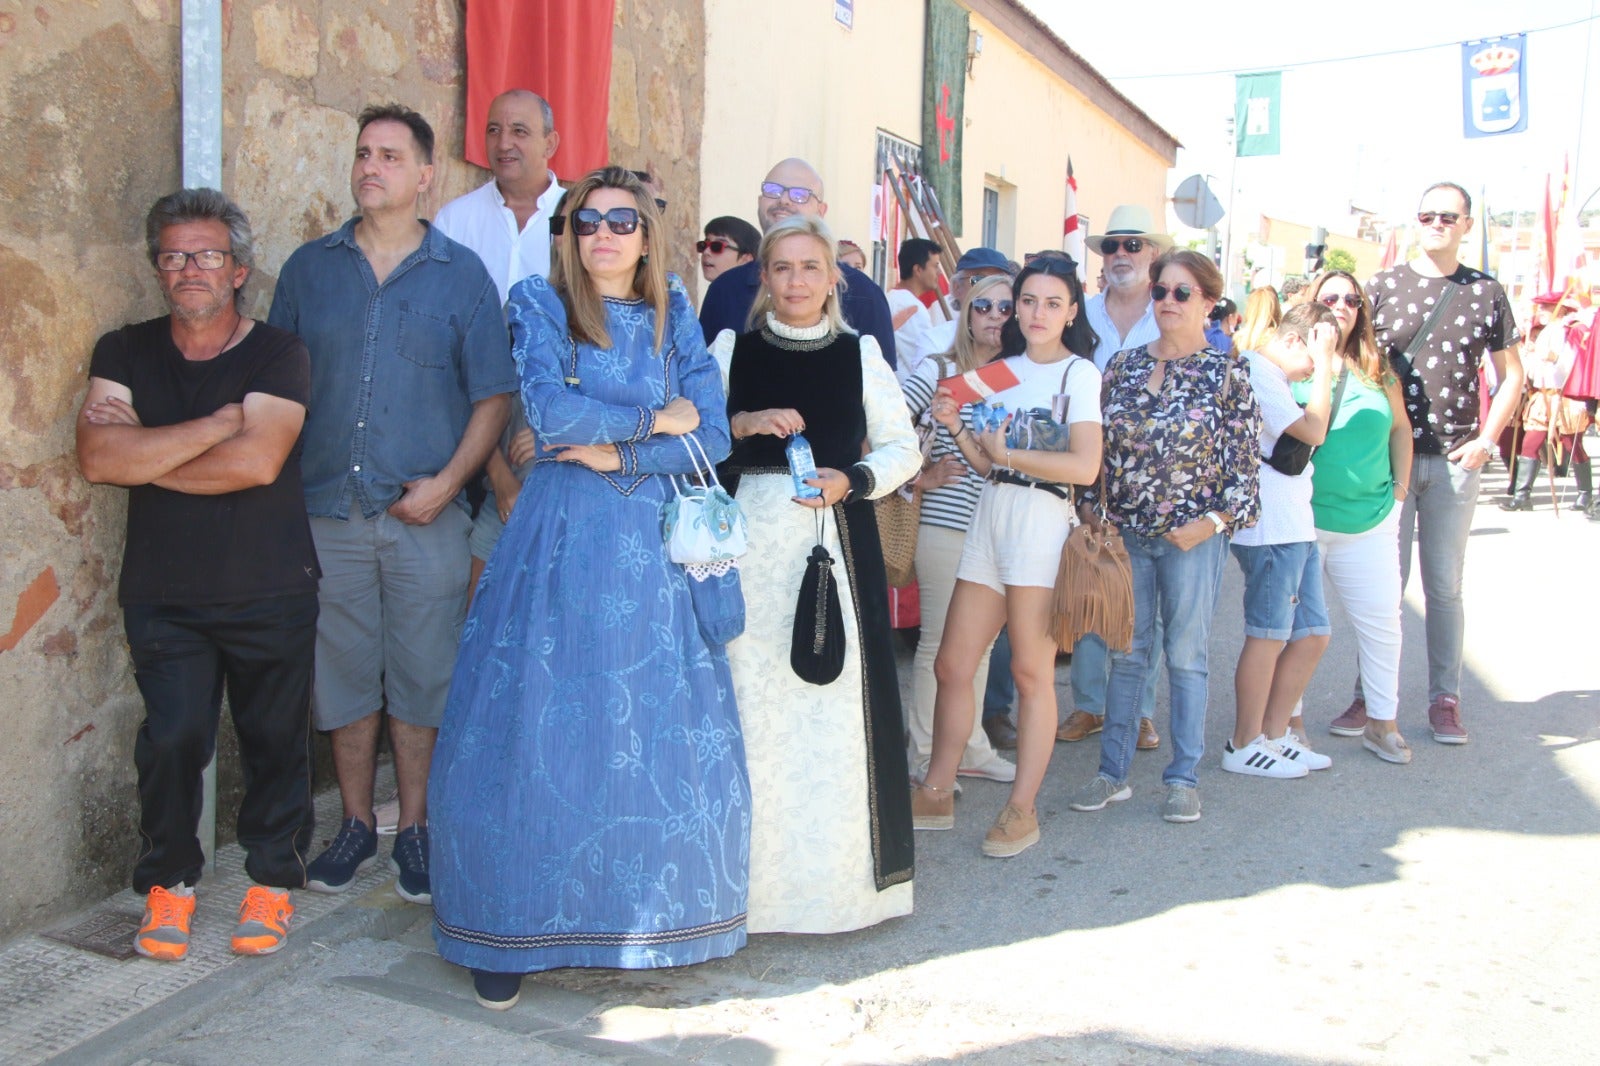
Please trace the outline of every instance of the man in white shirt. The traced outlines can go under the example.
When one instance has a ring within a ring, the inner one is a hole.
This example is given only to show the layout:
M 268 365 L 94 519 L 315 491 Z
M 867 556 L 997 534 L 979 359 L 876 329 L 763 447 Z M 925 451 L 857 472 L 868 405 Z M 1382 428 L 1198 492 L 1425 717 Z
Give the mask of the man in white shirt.
M 493 180 L 441 207 L 433 223 L 447 236 L 477 252 L 498 287 L 504 304 L 511 286 L 529 275 L 547 276 L 550 263 L 550 220 L 564 191 L 548 166 L 560 143 L 549 103 L 530 90 L 517 88 L 498 95 L 490 104 L 486 126 L 486 144 Z
M 1150 267 L 1158 256 L 1173 245 L 1168 235 L 1153 232 L 1151 217 L 1144 207 L 1122 204 L 1113 210 L 1106 233 L 1088 238 L 1089 248 L 1103 258 L 1104 289 L 1085 301 L 1085 311 L 1099 339 L 1094 358 L 1097 366 L 1102 371 L 1116 352 L 1145 344 L 1159 337 L 1150 297 Z
M 913 237 L 903 241 L 898 251 L 899 282 L 886 293 L 895 329 L 898 374 L 903 382 L 930 351 L 927 345 L 934 320 L 930 318 L 932 311 L 923 301 L 924 293 L 937 292 L 940 246 L 931 240 Z
M 441 207 L 433 226 L 479 255 L 498 289 L 503 305 L 512 286 L 530 275 L 547 276 L 550 265 L 550 221 L 565 191 L 548 165 L 560 144 L 550 103 L 528 89 L 513 88 L 492 100 L 486 121 L 486 144 L 493 180 Z M 519 493 L 521 480 L 507 458 L 506 443 L 528 426 L 519 401 L 514 407 L 502 446 L 493 451 L 486 465 L 489 492 L 475 516 L 471 539 L 471 588 L 475 588 L 480 574 Z
M 1150 266 L 1172 243 L 1169 235 L 1156 233 L 1148 209 L 1134 205 L 1120 205 L 1112 211 L 1106 232 L 1088 237 L 1088 247 L 1103 258 L 1103 289 L 1085 301 L 1084 310 L 1098 339 L 1093 359 L 1102 373 L 1115 353 L 1150 343 L 1159 337 L 1150 296 Z M 1079 640 L 1073 650 L 1071 674 L 1074 708 L 1057 733 L 1060 740 L 1074 742 L 1101 731 L 1110 664 L 1105 644 L 1097 635 L 1090 634 Z M 1161 743 L 1152 721 L 1158 663 L 1153 661 L 1140 698 L 1140 725 L 1137 743 L 1138 750 L 1153 750 Z M 1161 646 L 1159 628 L 1154 647 Z

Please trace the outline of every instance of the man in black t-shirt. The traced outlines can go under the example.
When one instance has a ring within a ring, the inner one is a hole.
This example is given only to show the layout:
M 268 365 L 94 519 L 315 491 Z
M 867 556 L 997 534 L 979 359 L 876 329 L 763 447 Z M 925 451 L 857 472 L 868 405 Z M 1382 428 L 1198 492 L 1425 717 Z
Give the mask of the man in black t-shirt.
M 1422 256 L 1374 275 L 1366 284 L 1377 342 L 1399 379 L 1413 433 L 1413 459 L 1409 474 L 1403 474 L 1399 560 L 1403 585 L 1409 575 L 1412 543 L 1415 539 L 1425 599 L 1430 727 L 1437 742 L 1463 745 L 1470 738 L 1460 719 L 1460 690 L 1465 616 L 1461 593 L 1466 547 L 1478 498 L 1481 472 L 1500 434 L 1520 403 L 1525 378 L 1518 350 L 1520 336 L 1507 297 L 1496 280 L 1459 262 L 1460 245 L 1473 226 L 1470 196 L 1463 187 L 1443 181 L 1425 190 L 1417 212 Z M 1497 387 L 1492 404 L 1480 420 L 1479 370 L 1492 364 Z M 1355 701 L 1336 724 L 1364 725 L 1365 706 L 1358 680 Z
M 243 211 L 214 189 L 185 189 L 157 201 L 146 219 L 147 246 L 170 314 L 104 334 L 93 352 L 88 391 L 76 427 L 79 464 L 87 480 L 129 489 L 127 531 L 119 593 L 135 675 L 147 711 L 134 750 L 140 801 L 140 847 L 132 882 L 148 903 L 135 946 L 140 954 L 167 961 L 185 957 L 204 858 L 198 836 L 202 771 L 214 751 L 224 684 L 238 735 L 246 785 L 236 825 L 251 880 L 231 943 L 236 954 L 266 954 L 282 948 L 293 909 L 289 889 L 303 886 L 313 819 L 309 754 L 310 702 L 319 571 L 302 496 L 299 456 L 310 381 L 308 351 L 295 335 L 246 318 L 239 312 L 240 292 L 253 266 L 251 230 Z

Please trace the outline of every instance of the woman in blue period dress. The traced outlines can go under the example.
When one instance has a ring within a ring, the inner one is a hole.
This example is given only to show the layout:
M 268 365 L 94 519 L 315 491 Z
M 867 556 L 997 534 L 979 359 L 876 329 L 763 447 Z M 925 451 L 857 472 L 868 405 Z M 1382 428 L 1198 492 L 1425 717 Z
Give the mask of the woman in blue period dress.
M 887 611 L 887 584 L 871 502 L 916 475 L 922 459 L 898 382 L 871 336 L 857 336 L 843 322 L 836 291 L 839 279 L 834 241 L 821 221 L 794 215 L 771 228 L 761 243 L 762 285 L 752 310 L 752 330 L 740 336 L 723 330 L 712 351 L 727 378 L 733 449 L 722 470 L 750 522 L 749 551 L 740 564 L 747 605 L 746 631 L 727 645 L 750 769 L 752 805 L 749 926 L 750 932 L 831 933 L 861 928 L 912 911 L 912 837 L 902 715 Z M 796 602 L 808 557 L 817 541 L 820 517 L 823 544 L 832 557 L 845 637 L 844 671 L 828 685 L 811 685 L 793 673 L 790 652 Z M 821 499 L 799 502 L 783 455 L 788 436 L 803 431 L 814 451 Z
M 667 476 L 693 469 L 683 435 L 692 432 L 714 461 L 728 453 L 728 437 L 719 369 L 707 354 L 692 308 L 647 254 L 662 232 L 653 199 L 628 171 L 606 167 L 570 190 L 552 280 L 531 277 L 514 288 L 508 307 L 523 400 L 538 441 L 537 460 L 484 573 L 465 626 L 429 785 L 437 945 L 444 959 L 473 970 L 479 1002 L 501 1010 L 515 1002 L 523 973 L 570 966 L 645 968 L 684 965 L 731 954 L 744 944 L 750 807 L 742 741 L 724 649 L 706 644 L 697 627 L 684 569 L 668 560 L 663 541 L 663 506 L 673 495 Z

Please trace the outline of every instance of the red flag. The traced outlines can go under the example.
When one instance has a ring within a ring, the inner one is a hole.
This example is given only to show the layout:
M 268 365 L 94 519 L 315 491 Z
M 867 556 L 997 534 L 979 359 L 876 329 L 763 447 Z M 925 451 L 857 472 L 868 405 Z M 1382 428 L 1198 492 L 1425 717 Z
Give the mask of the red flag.
M 1544 196 L 1539 214 L 1539 231 L 1543 244 L 1540 257 L 1540 269 L 1543 280 L 1543 292 L 1549 292 L 1554 289 L 1556 262 L 1556 221 L 1552 207 L 1551 196 L 1551 177 L 1547 174 Z
M 1076 181 L 1071 159 L 1069 154 L 1067 167 L 1062 249 L 1074 258 L 1078 264 L 1080 279 L 1084 276 L 1086 268 L 1086 235 L 1082 230 L 1077 204 L 1078 183 Z
M 1391 229 L 1388 235 L 1386 244 L 1378 265 L 1379 271 L 1391 268 L 1395 265 L 1398 256 L 1397 243 L 1395 231 Z
M 484 128 L 489 105 L 496 95 L 512 88 L 526 88 L 540 94 L 552 105 L 561 141 L 551 165 L 560 179 L 571 180 L 608 163 L 608 114 L 613 28 L 613 0 L 472 0 L 466 6 L 467 105 L 464 154 L 469 161 L 487 168 Z

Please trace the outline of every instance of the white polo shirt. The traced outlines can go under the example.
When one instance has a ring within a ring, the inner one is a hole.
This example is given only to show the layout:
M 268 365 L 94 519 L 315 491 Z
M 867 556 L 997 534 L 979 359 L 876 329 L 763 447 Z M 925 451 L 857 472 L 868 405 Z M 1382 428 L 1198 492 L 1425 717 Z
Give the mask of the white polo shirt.
M 516 282 L 535 274 L 547 277 L 550 269 L 550 220 L 564 192 L 553 172 L 549 172 L 550 187 L 538 199 L 534 213 L 519 232 L 514 213 L 507 205 L 494 180 L 444 205 L 434 219 L 434 225 L 447 236 L 477 253 L 498 288 L 503 305 L 508 298 L 509 290 Z
M 1142 317 L 1137 320 L 1125 337 L 1121 335 L 1105 306 L 1106 298 L 1104 293 L 1096 293 L 1085 302 L 1085 311 L 1091 325 L 1099 339 L 1094 355 L 1095 365 L 1103 372 L 1112 357 L 1119 351 L 1138 347 L 1155 341 L 1160 335 L 1154 316 L 1153 304 L 1148 304 Z

